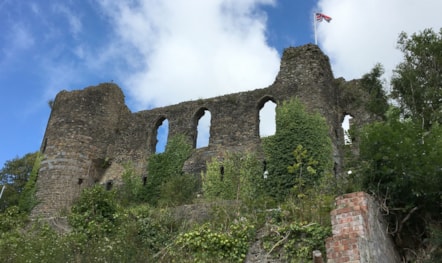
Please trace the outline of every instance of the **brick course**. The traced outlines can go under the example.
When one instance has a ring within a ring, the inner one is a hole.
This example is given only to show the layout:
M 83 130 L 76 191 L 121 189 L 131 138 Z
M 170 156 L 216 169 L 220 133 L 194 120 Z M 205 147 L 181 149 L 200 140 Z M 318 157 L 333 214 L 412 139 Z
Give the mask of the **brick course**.
M 386 225 L 379 211 L 379 208 L 371 196 L 363 192 L 356 192 L 343 195 L 336 198 L 335 203 L 336 208 L 331 213 L 332 230 L 333 236 L 326 240 L 326 246 L 328 263 L 361 263 L 380 262 L 391 263 L 400 262 L 399 258 L 392 241 L 388 235 Z

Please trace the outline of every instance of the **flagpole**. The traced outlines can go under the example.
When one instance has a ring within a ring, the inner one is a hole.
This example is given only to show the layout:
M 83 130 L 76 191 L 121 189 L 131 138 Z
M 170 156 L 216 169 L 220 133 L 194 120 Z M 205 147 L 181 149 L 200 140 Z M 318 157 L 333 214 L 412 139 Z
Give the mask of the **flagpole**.
M 317 45 L 317 23 L 316 14 L 314 11 L 313 15 L 314 25 L 314 31 L 315 45 Z

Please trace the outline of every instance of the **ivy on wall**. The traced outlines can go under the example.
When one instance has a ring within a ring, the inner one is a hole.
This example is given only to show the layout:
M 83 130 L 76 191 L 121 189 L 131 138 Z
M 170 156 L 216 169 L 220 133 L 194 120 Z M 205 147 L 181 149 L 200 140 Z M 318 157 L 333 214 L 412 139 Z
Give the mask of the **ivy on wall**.
M 263 146 L 265 153 L 268 170 L 268 178 L 265 185 L 267 192 L 271 193 L 273 197 L 279 200 L 284 200 L 286 196 L 290 193 L 290 189 L 295 185 L 297 174 L 289 172 L 288 165 L 297 163 L 293 151 L 300 145 L 308 152 L 310 157 L 317 162 L 314 173 L 309 174 L 304 179 L 306 184 L 312 184 L 326 174 L 331 172 L 333 168 L 332 155 L 332 146 L 328 131 L 328 127 L 324 118 L 318 113 L 308 113 L 298 98 L 284 102 L 284 103 L 276 108 L 276 130 L 275 135 L 263 139 Z

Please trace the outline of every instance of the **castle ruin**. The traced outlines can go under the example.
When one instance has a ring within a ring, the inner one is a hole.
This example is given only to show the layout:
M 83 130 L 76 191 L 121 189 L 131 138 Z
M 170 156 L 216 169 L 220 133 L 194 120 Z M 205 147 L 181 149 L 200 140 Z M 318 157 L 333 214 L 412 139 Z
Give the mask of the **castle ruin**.
M 40 151 L 43 155 L 37 183 L 37 191 L 36 196 L 39 202 L 32 212 L 33 217 L 56 218 L 63 210 L 68 209 L 83 189 L 97 183 L 104 183 L 120 179 L 124 169 L 123 165 L 130 162 L 142 176 L 146 174 L 148 156 L 155 153 L 158 128 L 166 118 L 169 123 L 169 138 L 182 133 L 195 147 L 192 154 L 182 169 L 187 172 L 198 173 L 203 170 L 207 161 L 225 151 L 245 152 L 250 151 L 260 151 L 261 141 L 259 130 L 259 113 L 266 102 L 271 101 L 279 105 L 286 100 L 296 97 L 302 101 L 309 112 L 317 111 L 326 119 L 333 148 L 333 156 L 336 174 L 340 171 L 342 163 L 342 147 L 344 143 L 344 136 L 341 125 L 345 115 L 349 114 L 355 117 L 352 125 L 359 126 L 375 118 L 366 111 L 363 104 L 353 102 L 352 96 L 361 92 L 356 81 L 347 82 L 342 79 L 334 79 L 329 60 L 316 45 L 309 44 L 304 46 L 286 49 L 282 57 L 280 70 L 273 84 L 268 87 L 251 91 L 235 93 L 217 97 L 184 102 L 174 105 L 132 113 L 125 104 L 123 92 L 116 84 L 108 83 L 73 91 L 61 91 L 55 98 Z M 196 149 L 197 123 L 206 110 L 211 113 L 210 139 L 207 147 Z

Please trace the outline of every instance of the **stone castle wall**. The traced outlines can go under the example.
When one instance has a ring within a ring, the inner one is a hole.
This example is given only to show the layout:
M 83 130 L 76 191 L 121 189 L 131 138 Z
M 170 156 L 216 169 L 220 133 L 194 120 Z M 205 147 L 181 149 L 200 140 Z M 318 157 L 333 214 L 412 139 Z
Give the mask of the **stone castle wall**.
M 184 135 L 195 148 L 197 135 L 197 124 L 206 109 L 211 112 L 210 140 L 208 147 L 196 149 L 182 169 L 188 172 L 197 173 L 205 169 L 205 162 L 227 151 L 260 151 L 261 147 L 259 131 L 259 111 L 269 99 L 278 105 L 291 98 L 298 97 L 306 106 L 307 110 L 320 112 L 325 118 L 329 126 L 329 135 L 333 145 L 333 157 L 338 174 L 342 161 L 341 149 L 344 141 L 341 126 L 344 116 L 353 112 L 370 117 L 362 105 L 358 107 L 340 99 L 346 88 L 342 80 L 338 81 L 334 79 L 328 58 L 316 45 L 307 45 L 296 48 L 285 49 L 281 62 L 280 71 L 273 84 L 265 88 L 206 99 L 184 102 L 174 105 L 132 113 L 125 104 L 123 94 L 119 87 L 112 83 L 106 83 L 76 91 L 62 91 L 56 96 L 43 140 L 41 151 L 44 155 L 37 183 L 37 197 L 39 202 L 33 211 L 32 215 L 46 218 L 55 217 L 70 206 L 83 188 L 98 183 L 103 183 L 120 178 L 125 164 L 130 162 L 142 176 L 146 176 L 147 159 L 155 150 L 157 129 L 166 118 L 169 122 L 169 138 L 178 134 Z

